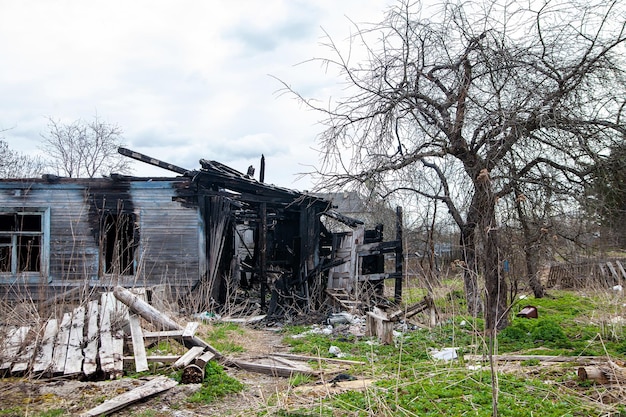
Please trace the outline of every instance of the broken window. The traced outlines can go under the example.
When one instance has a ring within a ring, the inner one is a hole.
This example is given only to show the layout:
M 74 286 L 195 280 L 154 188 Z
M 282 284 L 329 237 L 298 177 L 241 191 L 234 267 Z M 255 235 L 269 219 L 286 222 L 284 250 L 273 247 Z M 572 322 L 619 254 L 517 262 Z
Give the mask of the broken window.
M 101 245 L 102 251 L 102 266 L 105 274 L 131 275 L 135 275 L 135 250 L 137 245 L 135 235 L 135 215 L 127 213 L 118 213 L 116 214 L 108 213 L 103 216 L 102 223 L 102 241 Z
M 15 274 L 29 272 L 43 272 L 42 259 L 44 236 L 44 217 L 45 211 L 16 211 L 10 212 L 4 211 L 0 213 L 0 273 L 6 273 Z

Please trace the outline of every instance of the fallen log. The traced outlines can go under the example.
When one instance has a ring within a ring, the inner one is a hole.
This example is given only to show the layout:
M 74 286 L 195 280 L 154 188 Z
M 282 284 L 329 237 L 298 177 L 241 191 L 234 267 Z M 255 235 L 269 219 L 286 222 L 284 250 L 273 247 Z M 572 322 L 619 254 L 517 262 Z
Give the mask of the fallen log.
M 589 366 L 579 367 L 577 371 L 578 379 L 581 381 L 593 381 L 600 384 L 618 384 L 620 385 L 626 383 L 626 369 L 625 369 L 610 361 L 604 365 L 598 366 Z
M 214 353 L 207 351 L 201 355 L 196 358 L 193 364 L 187 365 L 184 369 L 181 377 L 181 381 L 183 384 L 198 383 L 202 383 L 204 379 L 205 373 L 205 368 L 207 363 L 215 357 Z
M 191 364 L 184 368 L 181 378 L 181 382 L 184 384 L 202 383 L 204 379 L 205 374 L 204 369 L 194 364 Z
M 169 317 L 160 312 L 146 302 L 142 300 L 131 292 L 121 286 L 116 286 L 113 291 L 116 298 L 129 307 L 129 309 L 162 330 L 167 331 L 184 331 L 184 328 Z M 194 346 L 200 346 L 212 352 L 218 359 L 224 356 L 205 341 L 196 336 L 192 336 L 188 338 L 184 338 L 183 342 L 186 347 L 190 348 Z

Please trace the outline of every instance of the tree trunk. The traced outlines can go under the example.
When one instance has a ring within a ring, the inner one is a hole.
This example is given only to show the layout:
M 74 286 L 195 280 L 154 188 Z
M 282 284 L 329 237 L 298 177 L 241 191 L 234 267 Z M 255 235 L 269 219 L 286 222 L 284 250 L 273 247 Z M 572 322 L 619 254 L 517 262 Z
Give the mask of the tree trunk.
M 538 237 L 536 231 L 534 236 L 525 213 L 522 206 L 522 202 L 525 201 L 520 191 L 516 189 L 515 192 L 515 206 L 522 229 L 524 241 L 523 241 L 526 265 L 526 273 L 529 285 L 534 293 L 535 298 L 542 298 L 544 295 L 544 289 L 539 279 L 538 266 L 539 261 L 538 248 L 540 238 Z
M 497 330 L 504 329 L 508 324 L 507 288 L 507 284 L 502 272 L 499 245 L 498 228 L 495 213 L 495 201 L 489 180 L 477 183 L 475 198 L 477 205 L 476 209 L 480 214 L 480 231 L 484 244 L 483 258 L 486 295 L 485 330 Z
M 543 298 L 544 294 L 544 290 L 543 286 L 540 281 L 538 267 L 539 257 L 537 253 L 537 248 L 533 246 L 528 246 L 524 249 L 526 258 L 527 276 L 528 282 L 534 294 L 535 298 Z
M 464 282 L 464 287 L 468 312 L 473 317 L 477 317 L 483 312 L 482 303 L 479 291 L 478 280 L 478 273 L 476 257 L 475 234 L 475 223 L 467 222 L 461 228 L 461 246 L 463 250 L 463 259 L 465 264 L 463 276 Z

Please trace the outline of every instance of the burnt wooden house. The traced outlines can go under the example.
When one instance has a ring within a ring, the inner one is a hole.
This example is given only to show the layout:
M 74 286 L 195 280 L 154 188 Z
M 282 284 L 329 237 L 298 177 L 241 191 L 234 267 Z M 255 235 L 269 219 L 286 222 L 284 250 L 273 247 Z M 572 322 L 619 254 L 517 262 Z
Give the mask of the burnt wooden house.
M 200 160 L 201 169 L 187 170 L 120 147 L 120 153 L 177 173 L 175 177 L 134 177 L 111 174 L 108 178 L 79 179 L 50 176 L 34 179 L 0 179 L 0 291 L 4 296 L 44 299 L 78 286 L 105 287 L 116 285 L 149 287 L 162 284 L 177 289 L 177 294 L 201 294 L 208 309 L 240 296 L 249 297 L 252 292 L 258 295 L 260 304 L 274 315 L 286 312 L 285 306 L 304 306 L 309 309 L 322 302 L 328 289 L 341 288 L 356 296 L 359 282 L 395 280 L 395 296 L 401 296 L 402 261 L 401 233 L 393 242 L 384 242 L 380 233 L 364 230 L 362 223 L 335 211 L 329 201 L 309 194 L 263 183 L 264 163 L 262 159 L 260 180 L 254 179 L 252 169 L 246 175 L 216 161 Z M 339 235 L 328 231 L 321 220 L 324 215 L 348 224 L 352 230 Z M 395 253 L 398 260 L 394 271 L 389 272 L 373 258 L 390 251 Z

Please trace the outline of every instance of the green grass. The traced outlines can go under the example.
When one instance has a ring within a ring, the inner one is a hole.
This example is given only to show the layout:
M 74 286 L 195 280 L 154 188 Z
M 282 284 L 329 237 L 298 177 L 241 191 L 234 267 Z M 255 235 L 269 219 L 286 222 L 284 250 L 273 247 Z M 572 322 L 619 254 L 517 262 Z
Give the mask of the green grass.
M 233 334 L 237 334 L 241 335 L 244 334 L 244 330 L 236 323 L 215 323 L 212 327 L 210 331 L 207 332 L 204 338 L 209 344 L 219 351 L 224 354 L 243 352 L 245 351 L 244 347 L 236 343 L 228 338 Z
M 213 361 L 207 363 L 205 370 L 205 377 L 200 389 L 187 398 L 190 403 L 201 403 L 205 404 L 210 403 L 224 396 L 242 391 L 244 389 L 244 385 L 240 382 L 226 374 L 221 366 L 215 362 Z
M 300 337 L 309 327 L 285 327 L 283 343 L 289 345 L 294 352 L 329 357 L 328 348 L 332 345 L 337 346 L 351 359 L 366 361 L 366 366 L 354 366 L 347 372 L 360 378 L 370 378 L 377 381 L 371 389 L 334 395 L 320 401 L 314 408 L 281 410 L 283 416 L 374 416 L 416 415 L 423 416 L 490 416 L 492 412 L 492 381 L 488 366 L 470 366 L 463 360 L 441 362 L 432 360 L 428 350 L 456 346 L 459 353 L 482 354 L 487 351 L 483 333 L 484 320 L 471 318 L 458 313 L 464 311 L 462 298 L 451 292 L 445 299 L 435 301 L 445 304 L 445 311 L 457 313 L 444 315 L 440 325 L 430 330 L 419 329 L 406 332 L 394 345 L 383 346 L 368 338 L 310 333 Z M 615 316 L 626 316 L 626 310 L 621 299 L 612 299 L 610 294 L 600 292 L 586 294 L 552 290 L 545 299 L 525 299 L 513 306 L 510 326 L 497 336 L 498 354 L 513 353 L 531 355 L 583 355 L 606 356 L 623 359 L 626 352 L 626 338 L 618 321 L 610 321 Z M 499 416 L 626 416 L 626 407 L 613 404 L 611 413 L 592 401 L 603 388 L 588 382 L 577 382 L 575 364 L 563 364 L 548 366 L 535 358 L 516 364 L 517 369 L 497 372 Z M 518 318 L 514 315 L 526 304 L 537 306 L 539 319 Z

